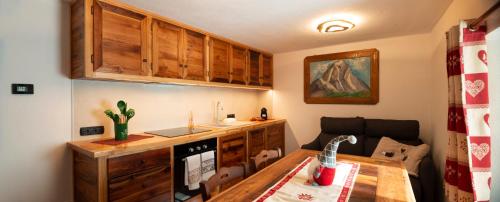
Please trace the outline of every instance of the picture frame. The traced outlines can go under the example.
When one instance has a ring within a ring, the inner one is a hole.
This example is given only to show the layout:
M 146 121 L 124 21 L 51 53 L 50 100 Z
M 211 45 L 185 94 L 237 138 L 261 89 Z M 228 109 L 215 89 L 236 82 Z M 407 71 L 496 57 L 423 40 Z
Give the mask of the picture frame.
M 379 100 L 379 51 L 376 49 L 366 49 L 360 50 L 320 55 L 309 56 L 304 59 L 304 103 L 310 104 L 377 104 Z

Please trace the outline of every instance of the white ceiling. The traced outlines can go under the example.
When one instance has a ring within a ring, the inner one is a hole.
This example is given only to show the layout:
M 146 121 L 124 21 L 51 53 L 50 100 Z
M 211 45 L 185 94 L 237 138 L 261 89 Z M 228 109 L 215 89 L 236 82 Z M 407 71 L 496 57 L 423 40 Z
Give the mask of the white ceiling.
M 253 47 L 274 53 L 359 41 L 396 36 L 423 33 L 430 31 L 452 0 L 122 0 L 124 2 L 201 29 L 248 45 Z M 355 28 L 347 32 L 322 34 L 315 30 L 318 19 L 339 15 L 356 23 Z

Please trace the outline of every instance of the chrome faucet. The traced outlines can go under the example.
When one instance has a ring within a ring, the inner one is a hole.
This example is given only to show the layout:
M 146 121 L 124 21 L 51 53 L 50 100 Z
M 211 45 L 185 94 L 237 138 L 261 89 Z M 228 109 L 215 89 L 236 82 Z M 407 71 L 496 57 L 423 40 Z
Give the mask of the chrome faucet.
M 221 124 L 220 121 L 221 121 L 220 118 L 220 113 L 224 110 L 222 105 L 220 101 L 217 101 L 216 108 L 216 125 L 220 125 Z

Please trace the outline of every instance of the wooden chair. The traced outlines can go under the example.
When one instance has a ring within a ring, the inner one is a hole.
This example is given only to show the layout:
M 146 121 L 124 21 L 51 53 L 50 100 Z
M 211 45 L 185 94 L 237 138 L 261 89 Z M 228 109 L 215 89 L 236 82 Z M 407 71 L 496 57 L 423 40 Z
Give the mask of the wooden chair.
M 203 201 L 207 201 L 211 198 L 213 193 L 217 193 L 219 187 L 225 184 L 226 183 L 241 177 L 246 178 L 248 171 L 248 164 L 244 163 L 241 163 L 241 164 L 237 166 L 227 167 L 221 167 L 216 174 L 211 177 L 206 181 L 204 181 L 200 182 L 200 188 L 203 200 Z
M 275 150 L 262 150 L 259 154 L 254 157 L 250 157 L 250 169 L 252 173 L 254 173 L 262 169 L 267 166 L 267 163 L 270 162 L 274 161 L 281 157 L 282 157 L 282 152 L 280 148 L 276 148 Z

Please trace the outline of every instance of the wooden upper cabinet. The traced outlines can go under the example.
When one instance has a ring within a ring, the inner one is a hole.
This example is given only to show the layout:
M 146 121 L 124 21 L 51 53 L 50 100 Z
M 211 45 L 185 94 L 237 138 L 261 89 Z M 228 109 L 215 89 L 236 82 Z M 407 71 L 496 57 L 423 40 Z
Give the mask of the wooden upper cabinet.
M 229 62 L 230 54 L 230 44 L 224 41 L 212 38 L 210 40 L 210 61 L 211 65 L 210 66 L 210 81 L 223 82 L 228 82 L 229 80 L 230 66 Z
M 183 31 L 182 28 L 170 24 L 153 18 L 152 27 L 152 59 L 153 75 L 157 77 L 175 78 L 179 78 L 179 79 L 183 77 L 182 54 L 182 35 Z
M 262 80 L 261 84 L 264 86 L 272 86 L 273 82 L 273 77 L 272 60 L 272 56 L 270 56 L 262 54 Z
M 185 66 L 184 72 L 185 74 L 183 78 L 193 80 L 198 80 L 205 81 L 206 71 L 205 59 L 206 55 L 205 52 L 206 48 L 205 44 L 206 36 L 202 34 L 189 30 L 184 30 L 184 45 L 185 43 L 184 50 L 184 68 Z
M 145 10 L 114 0 L 71 0 L 71 79 L 109 80 L 131 82 L 172 84 L 257 89 L 272 89 L 272 55 L 233 41 L 175 21 Z
M 260 53 L 250 50 L 248 56 L 249 54 L 249 85 L 260 85 Z
M 230 73 L 231 83 L 242 84 L 246 84 L 247 76 L 247 50 L 244 48 L 232 45 L 231 48 L 231 69 Z
M 128 10 L 100 1 L 94 1 L 93 28 L 94 41 L 93 66 L 94 72 L 98 72 L 145 76 L 150 74 L 148 62 L 148 19 L 145 15 Z
M 199 80 L 204 81 L 206 72 L 205 61 L 205 35 L 185 29 L 157 19 L 153 19 L 152 28 L 152 46 L 153 68 L 153 75 L 157 77 L 173 78 L 180 79 Z

